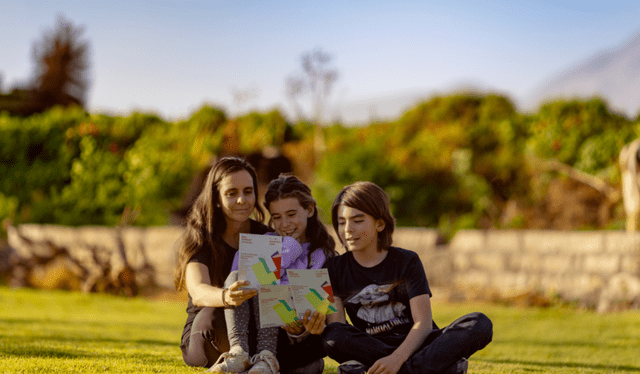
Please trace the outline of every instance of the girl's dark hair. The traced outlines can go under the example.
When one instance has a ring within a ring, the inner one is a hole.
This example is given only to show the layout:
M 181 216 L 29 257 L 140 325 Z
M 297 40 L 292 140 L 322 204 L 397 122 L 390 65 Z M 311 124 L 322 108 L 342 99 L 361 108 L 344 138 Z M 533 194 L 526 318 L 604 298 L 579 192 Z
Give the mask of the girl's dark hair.
M 302 207 L 306 209 L 313 206 L 313 215 L 308 218 L 306 230 L 305 234 L 310 243 L 308 255 L 308 266 L 311 266 L 311 253 L 321 247 L 327 259 L 328 258 L 338 254 L 335 250 L 335 241 L 328 231 L 324 224 L 319 220 L 316 203 L 312 196 L 311 191 L 308 186 L 293 175 L 289 174 L 281 174 L 278 178 L 271 181 L 268 186 L 265 195 L 264 207 L 268 210 L 271 203 L 278 200 L 291 197 L 296 198 Z M 271 226 L 271 219 L 269 223 Z
M 336 197 L 332 206 L 332 222 L 335 231 L 339 238 L 338 219 L 338 209 L 341 204 L 361 211 L 371 216 L 376 220 L 381 219 L 385 222 L 385 226 L 384 230 L 378 233 L 378 249 L 383 250 L 388 249 L 392 244 L 392 236 L 395 226 L 395 219 L 391 213 L 390 208 L 390 202 L 386 193 L 378 186 L 375 183 L 359 181 L 343 188 Z
M 253 182 L 253 190 L 257 198 L 257 176 L 254 168 L 244 159 L 236 157 L 224 157 L 217 161 L 208 174 L 201 192 L 191 208 L 186 220 L 186 229 L 180 240 L 177 266 L 174 273 L 174 283 L 177 290 L 183 289 L 185 285 L 185 271 L 188 263 L 195 253 L 201 250 L 212 251 L 212 263 L 219 267 L 210 273 L 216 278 L 211 280 L 212 285 L 222 287 L 227 274 L 223 273 L 221 266 L 228 261 L 222 235 L 226 229 L 226 223 L 222 209 L 220 205 L 218 185 L 224 177 L 240 171 L 245 170 L 251 175 Z M 255 204 L 254 217 L 259 222 L 264 222 L 264 213 L 259 204 Z

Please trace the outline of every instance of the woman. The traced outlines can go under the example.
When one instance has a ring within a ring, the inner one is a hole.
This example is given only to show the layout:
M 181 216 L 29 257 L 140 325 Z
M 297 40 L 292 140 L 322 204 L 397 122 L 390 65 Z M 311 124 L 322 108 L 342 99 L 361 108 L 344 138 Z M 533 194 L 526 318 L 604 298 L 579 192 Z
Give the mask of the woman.
M 263 224 L 264 214 L 260 206 L 256 204 L 257 182 L 256 171 L 245 160 L 235 157 L 226 157 L 219 160 L 208 174 L 202 191 L 195 202 L 187 218 L 186 230 L 180 242 L 178 263 L 175 274 L 175 285 L 178 290 L 186 287 L 189 297 L 187 311 L 188 315 L 181 341 L 181 348 L 186 365 L 211 367 L 221 354 L 228 351 L 229 347 L 223 310 L 225 306 L 237 306 L 257 294 L 256 290 L 240 290 L 241 282 L 236 282 L 228 288 L 224 288 L 224 282 L 229 274 L 234 256 L 239 247 L 239 233 L 265 234 L 271 230 Z M 256 220 L 249 219 L 254 212 Z
M 249 283 L 237 281 L 224 288 L 225 279 L 230 275 L 233 259 L 239 247 L 240 233 L 264 234 L 273 231 L 263 224 L 264 212 L 256 203 L 257 176 L 252 166 L 244 160 L 236 157 L 226 157 L 219 160 L 209 172 L 202 190 L 188 216 L 186 230 L 180 242 L 178 263 L 175 274 L 175 285 L 178 290 L 186 287 L 189 297 L 187 311 L 188 315 L 182 335 L 181 348 L 185 363 L 190 366 L 211 367 L 222 354 L 230 350 L 223 308 L 239 306 L 257 294 L 256 290 L 239 288 Z M 286 345 L 289 340 L 286 334 L 278 339 L 278 345 L 286 347 L 281 350 L 286 355 L 290 372 L 312 374 L 322 370 L 322 360 L 315 356 L 309 355 L 304 344 Z M 320 322 L 319 313 L 314 313 L 310 320 L 309 330 L 315 332 Z M 254 347 L 257 334 L 255 327 L 250 323 L 248 334 L 250 345 Z M 249 218 L 253 213 L 256 220 Z M 323 350 L 320 357 L 324 356 Z

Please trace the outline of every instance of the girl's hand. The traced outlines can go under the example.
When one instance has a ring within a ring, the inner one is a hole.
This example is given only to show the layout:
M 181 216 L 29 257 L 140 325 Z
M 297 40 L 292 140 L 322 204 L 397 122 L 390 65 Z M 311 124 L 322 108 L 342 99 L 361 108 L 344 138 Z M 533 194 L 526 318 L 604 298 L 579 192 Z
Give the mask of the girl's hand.
M 314 311 L 312 315 L 310 310 L 307 310 L 303 316 L 302 323 L 306 330 L 310 333 L 316 335 L 320 335 L 324 330 L 326 319 L 326 315 L 325 315 L 316 311 Z
M 298 322 L 297 321 L 285 325 L 281 327 L 285 330 L 285 331 L 291 335 L 298 335 L 302 334 L 305 330 L 303 326 Z
M 225 300 L 228 305 L 237 306 L 241 305 L 245 301 L 257 295 L 257 290 L 253 289 L 241 289 L 240 287 L 249 285 L 251 283 L 247 281 L 236 281 L 230 286 L 224 294 Z

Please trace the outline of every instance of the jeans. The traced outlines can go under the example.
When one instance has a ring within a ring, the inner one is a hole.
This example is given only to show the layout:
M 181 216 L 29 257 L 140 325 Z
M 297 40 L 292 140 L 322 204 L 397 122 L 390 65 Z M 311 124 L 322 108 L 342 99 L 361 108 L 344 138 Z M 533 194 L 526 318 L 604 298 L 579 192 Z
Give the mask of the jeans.
M 401 367 L 399 374 L 438 374 L 445 373 L 462 358 L 469 358 L 472 354 L 481 349 L 491 342 L 493 331 L 492 323 L 488 317 L 481 313 L 470 313 L 458 319 L 445 328 L 433 330 L 427 337 L 424 343 L 410 357 Z M 379 359 L 392 354 L 395 350 L 405 339 L 407 335 L 387 335 L 379 338 L 368 334 L 348 324 L 338 323 L 333 323 L 328 325 L 322 335 L 323 344 L 329 356 L 340 363 L 350 360 L 357 360 L 369 368 Z

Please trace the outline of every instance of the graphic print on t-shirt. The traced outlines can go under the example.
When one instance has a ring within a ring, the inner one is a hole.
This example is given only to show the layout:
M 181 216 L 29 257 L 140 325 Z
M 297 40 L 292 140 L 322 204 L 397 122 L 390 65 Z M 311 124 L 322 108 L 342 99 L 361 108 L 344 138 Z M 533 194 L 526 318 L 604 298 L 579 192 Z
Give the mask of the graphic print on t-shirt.
M 367 322 L 366 332 L 371 335 L 390 330 L 394 327 L 403 324 L 410 323 L 408 316 L 404 313 L 406 306 L 400 302 L 396 301 L 390 301 L 389 293 L 393 288 L 394 284 L 381 285 L 371 284 L 363 289 L 357 294 L 346 302 L 353 304 L 361 304 L 357 313 L 357 317 Z

